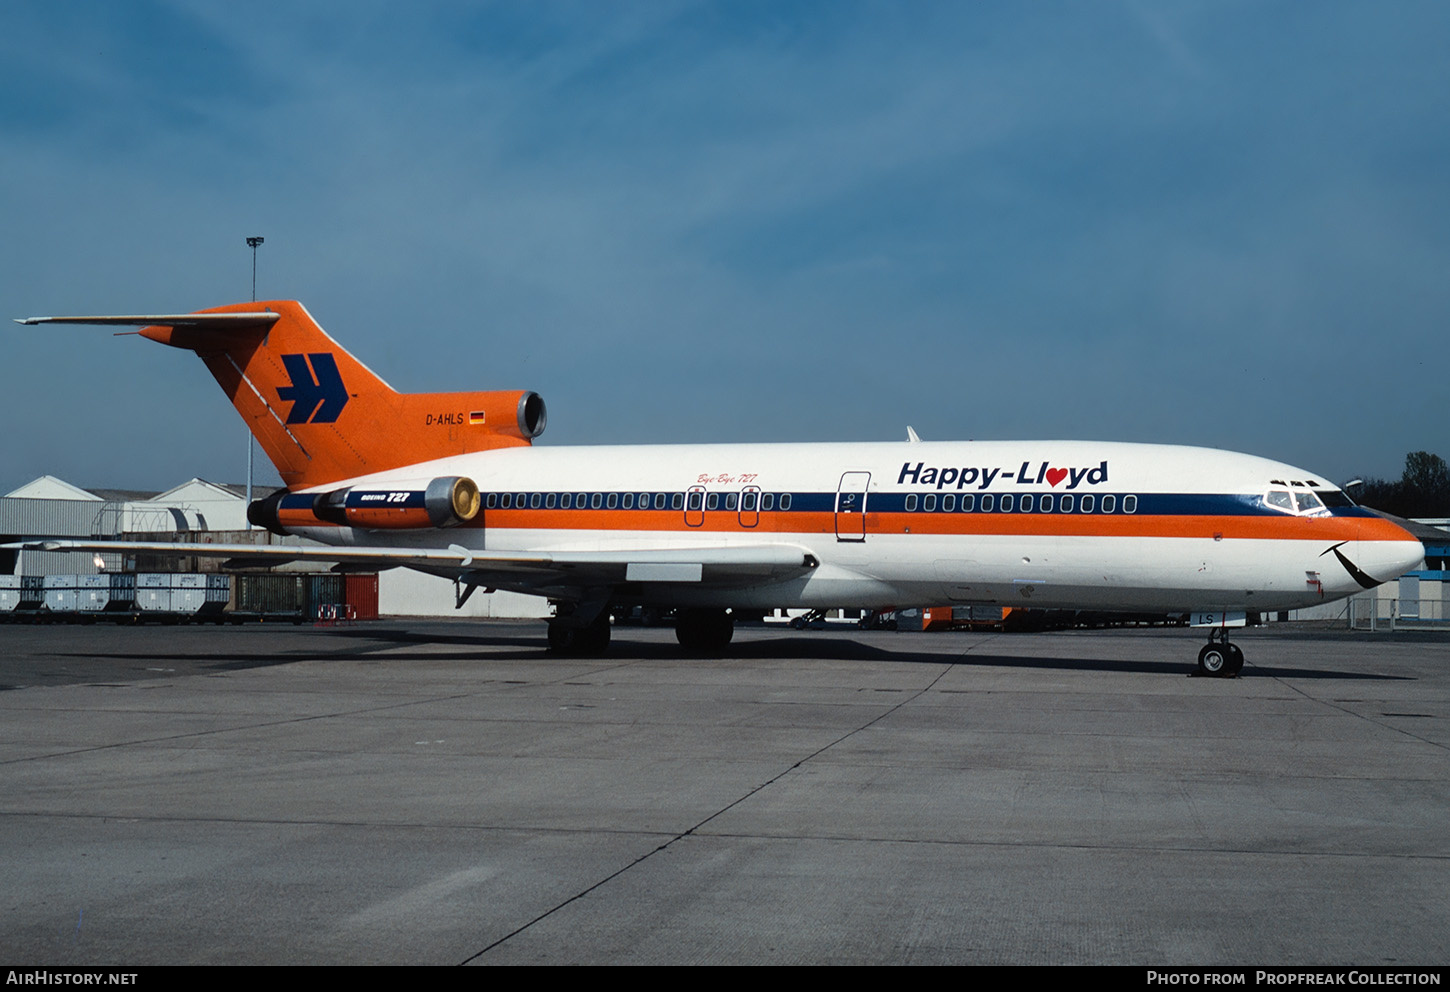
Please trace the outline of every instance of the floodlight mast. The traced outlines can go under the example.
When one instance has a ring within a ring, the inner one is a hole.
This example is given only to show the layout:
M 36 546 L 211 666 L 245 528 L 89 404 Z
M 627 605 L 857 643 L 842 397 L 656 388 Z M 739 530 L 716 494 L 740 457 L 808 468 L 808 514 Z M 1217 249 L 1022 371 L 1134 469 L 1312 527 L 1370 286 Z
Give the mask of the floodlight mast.
M 259 236 L 246 237 L 246 243 L 252 250 L 252 294 L 251 298 L 254 303 L 256 299 L 256 270 L 257 248 L 264 242 L 264 238 Z
M 246 503 L 249 508 L 253 500 L 254 437 L 248 429 L 247 440 L 247 468 Z M 257 248 L 264 242 L 264 238 L 260 236 L 250 236 L 245 238 L 247 245 L 252 249 L 252 290 L 251 299 L 254 303 L 256 299 L 256 280 Z M 252 524 L 249 517 L 245 525 L 247 530 L 252 530 Z

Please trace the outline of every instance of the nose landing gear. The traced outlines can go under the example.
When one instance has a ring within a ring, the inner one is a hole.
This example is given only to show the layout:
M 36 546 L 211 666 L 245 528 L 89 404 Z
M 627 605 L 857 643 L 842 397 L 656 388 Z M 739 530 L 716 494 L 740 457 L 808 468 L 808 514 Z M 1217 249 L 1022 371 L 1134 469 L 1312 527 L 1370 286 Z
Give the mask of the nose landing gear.
M 1215 628 L 1210 631 L 1208 644 L 1201 649 L 1198 658 L 1198 666 L 1199 674 L 1213 677 L 1230 678 L 1238 675 L 1244 665 L 1244 656 L 1242 650 L 1228 641 L 1226 628 Z

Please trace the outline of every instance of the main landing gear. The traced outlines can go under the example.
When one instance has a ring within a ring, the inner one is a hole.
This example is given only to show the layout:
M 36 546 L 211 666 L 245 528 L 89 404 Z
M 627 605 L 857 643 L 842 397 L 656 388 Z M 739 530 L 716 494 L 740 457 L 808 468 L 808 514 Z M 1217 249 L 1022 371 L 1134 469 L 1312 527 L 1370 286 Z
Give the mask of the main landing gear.
M 722 649 L 732 641 L 734 619 L 726 609 L 679 609 L 676 614 L 676 636 L 682 646 L 693 651 L 713 651 Z
M 603 612 L 588 624 L 580 625 L 573 621 L 573 617 L 556 617 L 548 623 L 548 643 L 550 651 L 566 655 L 601 655 L 606 651 L 610 642 L 611 630 L 609 613 Z
M 1215 628 L 1210 631 L 1208 644 L 1201 649 L 1198 658 L 1199 675 L 1228 678 L 1237 676 L 1243 667 L 1244 657 L 1242 650 L 1228 641 L 1226 628 Z

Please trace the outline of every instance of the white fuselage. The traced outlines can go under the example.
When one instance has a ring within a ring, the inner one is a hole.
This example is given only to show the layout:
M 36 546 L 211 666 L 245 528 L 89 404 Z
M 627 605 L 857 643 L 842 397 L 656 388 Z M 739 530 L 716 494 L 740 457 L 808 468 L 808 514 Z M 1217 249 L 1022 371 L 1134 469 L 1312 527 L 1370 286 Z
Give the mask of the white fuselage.
M 1343 500 L 1322 477 L 1267 459 L 1211 449 L 1119 443 L 1036 441 L 564 447 L 523 447 L 456 456 L 328 486 L 383 489 L 443 476 L 468 476 L 484 494 L 484 510 L 471 524 L 451 528 L 380 532 L 351 527 L 292 528 L 324 542 L 357 546 L 456 546 L 479 551 L 597 551 L 788 544 L 806 549 L 820 564 L 806 573 L 743 583 L 645 581 L 620 594 L 642 603 L 679 606 L 878 608 L 952 602 L 1038 608 L 1160 612 L 1294 609 L 1346 596 L 1411 569 L 1423 554 L 1419 542 L 1394 525 Z M 568 587 L 521 584 L 520 591 L 569 597 Z

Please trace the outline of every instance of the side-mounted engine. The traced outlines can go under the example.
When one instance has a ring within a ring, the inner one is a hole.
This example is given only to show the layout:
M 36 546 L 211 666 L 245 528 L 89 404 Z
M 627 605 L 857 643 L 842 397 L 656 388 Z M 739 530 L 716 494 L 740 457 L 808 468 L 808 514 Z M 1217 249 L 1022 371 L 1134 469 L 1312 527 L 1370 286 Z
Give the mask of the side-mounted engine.
M 331 525 L 373 530 L 398 530 L 454 527 L 467 524 L 478 517 L 481 507 L 480 491 L 472 479 L 460 476 L 422 480 L 407 480 L 385 487 L 373 485 L 341 488 L 322 493 L 296 494 L 280 491 L 249 505 L 248 520 L 279 535 L 297 529 Z

